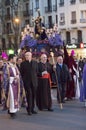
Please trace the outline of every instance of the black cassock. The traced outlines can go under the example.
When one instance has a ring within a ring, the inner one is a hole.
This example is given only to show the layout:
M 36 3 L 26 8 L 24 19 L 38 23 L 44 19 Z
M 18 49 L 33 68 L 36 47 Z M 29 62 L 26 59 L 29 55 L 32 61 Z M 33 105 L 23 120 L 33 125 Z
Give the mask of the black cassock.
M 37 105 L 40 111 L 41 110 L 46 109 L 50 109 L 52 105 L 51 94 L 50 86 L 50 82 L 48 78 L 42 78 L 42 72 L 44 71 L 48 71 L 49 74 L 53 73 L 52 72 L 52 68 L 51 64 L 48 63 L 44 64 L 40 62 L 38 65 L 38 82 L 37 97 Z

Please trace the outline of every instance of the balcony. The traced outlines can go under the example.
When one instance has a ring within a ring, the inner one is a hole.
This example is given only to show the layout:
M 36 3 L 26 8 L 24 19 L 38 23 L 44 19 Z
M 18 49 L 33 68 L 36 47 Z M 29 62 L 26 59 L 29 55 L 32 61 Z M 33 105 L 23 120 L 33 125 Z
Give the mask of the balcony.
M 28 17 L 33 15 L 33 10 L 29 10 L 27 11 L 23 11 L 23 15 L 24 17 Z
M 51 13 L 52 11 L 52 6 L 48 7 L 45 7 L 45 13 Z
M 59 24 L 60 25 L 62 26 L 65 25 L 65 21 L 60 21 Z
M 86 0 L 79 0 L 81 4 L 82 3 L 86 3 Z
M 82 19 L 80 19 L 80 23 L 86 23 L 86 19 L 84 18 Z
M 64 2 L 60 2 L 59 5 L 61 7 L 65 6 L 64 5 Z
M 28 0 L 23 0 L 24 2 L 28 2 Z
M 54 24 L 52 23 L 47 23 L 49 24 L 49 28 L 53 28 Z
M 29 15 L 29 11 L 23 11 L 23 15 L 24 17 L 28 17 Z
M 10 4 L 10 0 L 6 0 L 5 2 L 5 6 L 10 6 L 11 2 Z
M 39 7 L 37 7 L 36 6 L 35 11 L 38 11 Z
M 5 15 L 5 20 L 7 21 L 12 19 L 12 16 L 10 14 L 6 14 L 8 15 Z
M 76 19 L 72 19 L 74 20 L 71 20 L 71 24 L 76 24 L 77 20 L 76 22 Z
M 32 16 L 33 16 L 33 10 L 29 10 L 29 15 Z
M 5 34 L 12 35 L 13 33 L 13 32 L 12 28 L 6 27 Z
M 11 35 L 12 33 L 13 35 L 13 33 L 12 29 L 8 30 L 7 33 Z
M 57 5 L 53 5 L 53 11 L 57 11 Z
M 71 5 L 72 5 L 76 3 L 76 0 L 72 0 L 70 1 Z

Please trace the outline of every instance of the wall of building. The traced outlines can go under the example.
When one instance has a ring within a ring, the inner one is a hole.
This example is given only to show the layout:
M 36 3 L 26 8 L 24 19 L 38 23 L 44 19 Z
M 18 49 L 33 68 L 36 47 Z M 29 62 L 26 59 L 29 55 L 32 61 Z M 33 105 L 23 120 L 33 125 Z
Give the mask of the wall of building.
M 71 0 L 64 0 L 64 6 L 61 7 L 59 6 L 60 0 L 58 0 L 58 24 L 58 28 L 61 32 L 63 39 L 64 40 L 66 41 L 66 31 L 69 31 L 70 33 L 71 39 L 70 43 L 73 43 L 73 41 L 74 43 L 74 37 L 76 40 L 75 41 L 78 41 L 77 32 L 79 30 L 83 31 L 82 32 L 82 40 L 83 40 L 82 42 L 86 43 L 86 36 L 85 38 L 86 30 L 86 16 L 84 16 L 84 20 L 81 16 L 81 11 L 86 11 L 86 2 L 84 3 L 80 3 L 80 0 L 76 0 L 75 4 L 71 4 L 70 1 Z M 72 24 L 71 23 L 71 19 L 72 21 L 71 16 L 71 12 L 74 12 L 72 11 L 76 11 L 76 23 Z M 65 22 L 64 20 L 65 24 L 64 25 L 60 25 L 59 22 L 60 24 L 60 14 L 63 13 L 65 14 Z M 82 22 L 79 20 L 82 19 Z M 78 42 L 77 43 L 78 45 Z
M 55 24 L 56 22 L 56 15 L 58 16 L 58 29 L 61 33 L 62 37 L 62 39 L 66 41 L 66 32 L 69 31 L 70 33 L 70 37 L 71 35 L 70 39 L 71 39 L 70 43 L 78 43 L 77 36 L 77 31 L 80 30 L 82 31 L 82 40 L 83 40 L 82 42 L 86 43 L 86 35 L 85 37 L 86 31 L 86 16 L 84 16 L 84 20 L 81 14 L 81 11 L 86 11 L 86 3 L 80 3 L 80 0 L 76 0 L 76 4 L 72 4 L 71 6 L 70 1 L 71 0 L 64 0 L 64 6 L 59 6 L 60 2 L 60 0 L 57 0 L 57 8 L 58 9 L 54 10 L 54 6 L 56 5 L 56 0 L 51 0 L 52 6 L 51 4 L 52 8 L 52 11 L 47 11 L 46 13 L 45 8 L 46 7 L 48 7 L 48 0 L 39 0 L 39 5 L 40 13 L 43 18 L 43 21 L 45 24 L 47 28 L 49 26 L 49 22 L 48 17 L 51 16 L 52 18 L 52 24 Z M 19 4 L 18 5 L 18 16 L 20 20 L 20 25 L 19 25 L 21 29 L 26 25 L 26 22 L 24 21 L 29 21 L 30 24 L 33 25 L 32 20 L 33 16 L 34 17 L 36 18 L 38 15 L 36 8 L 36 0 L 20 0 Z M 71 24 L 71 13 L 72 11 L 76 11 L 76 21 L 78 21 L 74 24 Z M 30 3 L 28 5 L 28 9 L 29 11 L 32 10 L 32 14 L 25 16 L 24 17 L 24 13 L 26 10 L 26 3 Z M 61 22 L 60 19 L 60 14 L 63 13 L 65 14 L 64 24 L 62 25 L 59 24 Z M 1 29 L 0 33 L 1 35 L 2 34 L 2 28 L 1 30 L 2 24 L 0 20 L 0 29 Z M 10 35 L 11 38 L 12 36 L 12 42 L 14 37 L 11 35 L 14 35 L 14 32 L 13 30 L 13 34 Z M 4 34 L 4 36 L 6 39 L 7 42 L 7 37 L 6 35 L 8 34 Z M 5 0 L 0 0 L 0 2 L 5 2 Z M 16 4 L 18 1 L 19 0 L 15 0 Z M 13 22 L 11 18 L 10 20 L 12 22 Z M 5 22 L 10 22 L 8 21 L 7 21 Z M 0 37 L 2 36 L 0 35 Z

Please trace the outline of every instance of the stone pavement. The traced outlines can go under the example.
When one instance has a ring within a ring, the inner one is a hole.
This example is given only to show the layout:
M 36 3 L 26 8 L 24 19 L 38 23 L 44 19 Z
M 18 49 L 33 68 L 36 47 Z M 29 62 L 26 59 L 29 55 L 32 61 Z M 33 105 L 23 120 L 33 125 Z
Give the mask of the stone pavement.
M 86 130 L 86 108 L 84 107 L 84 103 L 81 103 L 77 100 L 69 101 L 65 101 L 67 102 L 63 104 L 63 108 L 61 111 L 59 104 L 57 104 L 56 97 L 56 92 L 57 91 L 53 90 L 54 95 L 53 102 L 53 106 L 54 112 L 43 111 L 39 111 L 38 114 L 30 116 L 28 116 L 26 111 L 25 108 L 21 108 L 19 112 L 17 113 L 17 117 L 15 119 L 11 119 L 7 113 L 8 112 L 0 110 L 0 130 Z

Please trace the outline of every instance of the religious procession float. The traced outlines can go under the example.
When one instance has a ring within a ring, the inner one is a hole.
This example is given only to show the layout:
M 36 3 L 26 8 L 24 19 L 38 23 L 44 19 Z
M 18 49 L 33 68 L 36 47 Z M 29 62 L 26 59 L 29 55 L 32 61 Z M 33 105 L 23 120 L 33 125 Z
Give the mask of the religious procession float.
M 46 28 L 44 24 L 42 23 L 42 19 L 40 15 L 40 12 L 38 12 L 38 17 L 37 17 L 34 19 L 33 19 L 32 23 L 33 21 L 34 25 L 32 28 L 30 25 L 26 25 L 21 34 L 21 39 L 20 48 L 23 52 L 27 50 L 32 52 L 35 57 L 37 57 L 42 53 L 47 53 L 45 54 L 50 55 L 51 52 L 53 52 L 55 56 L 59 51 L 61 54 L 61 50 L 63 46 L 63 42 L 61 38 L 61 36 L 58 31 L 58 27 L 56 23 L 53 27 L 54 28 L 46 29 Z

